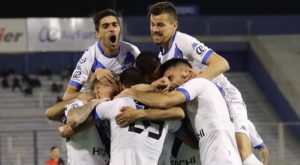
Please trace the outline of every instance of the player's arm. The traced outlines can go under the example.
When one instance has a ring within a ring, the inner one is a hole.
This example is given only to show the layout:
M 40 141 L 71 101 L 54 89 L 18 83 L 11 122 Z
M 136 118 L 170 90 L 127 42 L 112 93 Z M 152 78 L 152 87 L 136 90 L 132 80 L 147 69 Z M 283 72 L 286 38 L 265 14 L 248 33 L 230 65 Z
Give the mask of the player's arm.
M 74 86 L 70 85 L 68 85 L 65 91 L 63 96 L 63 100 L 69 100 L 75 98 L 79 95 L 79 89 Z
M 163 109 L 175 106 L 176 105 L 180 104 L 186 101 L 185 95 L 181 92 L 177 91 L 172 91 L 166 94 L 165 94 L 158 92 L 144 92 L 133 89 L 125 89 L 125 90 L 121 92 L 122 93 L 117 96 L 120 97 L 130 97 L 150 107 Z
M 225 59 L 221 56 L 194 38 L 187 38 L 181 42 L 185 44 L 180 45 L 181 48 L 187 55 L 195 61 L 202 64 L 207 65 L 207 69 L 202 72 L 199 76 L 199 77 L 204 78 L 211 80 L 221 74 L 229 70 L 230 68 L 229 64 L 226 59 Z M 191 46 L 185 46 L 187 45 L 193 45 Z M 186 44 L 189 43 L 191 44 Z
M 229 70 L 230 68 L 229 64 L 226 59 L 225 59 L 219 55 L 215 52 L 213 52 L 208 58 L 206 61 L 207 69 L 203 71 L 198 74 L 198 77 L 206 78 L 210 80 L 211 80 L 221 74 Z
M 260 160 L 264 163 L 262 164 L 267 165 L 269 164 L 269 150 L 267 146 L 265 146 L 259 149 Z
M 71 125 L 72 127 L 76 127 L 80 124 L 84 122 L 91 113 L 95 107 L 97 105 L 109 99 L 105 98 L 102 98 L 104 99 L 94 99 L 90 101 L 86 104 L 83 106 L 76 108 L 71 109 L 68 114 L 67 119 L 67 123 Z
M 62 101 L 55 104 L 46 109 L 45 113 L 44 114 L 49 120 L 58 121 L 60 121 L 62 116 L 64 115 L 65 106 L 71 102 L 73 100 L 69 100 L 65 101 Z
M 94 120 L 92 116 L 89 116 L 86 121 L 85 121 L 81 124 L 77 126 L 79 127 L 71 127 L 71 125 L 70 124 L 66 124 L 62 125 L 58 128 L 59 133 L 61 137 L 68 138 L 78 133 L 79 132 L 80 132 L 93 125 L 94 124 Z
M 87 81 L 92 69 L 92 66 L 94 62 L 94 54 L 89 52 L 90 51 L 86 51 L 83 55 L 79 60 L 73 72 L 69 83 L 65 91 L 63 96 L 63 100 L 68 100 L 76 97 L 78 94 L 83 84 Z
M 116 119 L 116 123 L 121 127 L 125 127 L 129 125 L 130 123 L 135 122 L 135 121 L 140 119 L 151 120 L 159 120 L 163 121 L 168 120 L 172 120 L 183 119 L 185 116 L 183 109 L 180 107 L 173 107 L 166 109 L 156 109 L 138 110 L 129 106 L 126 106 L 122 107 L 120 111 L 122 111 L 114 118 Z

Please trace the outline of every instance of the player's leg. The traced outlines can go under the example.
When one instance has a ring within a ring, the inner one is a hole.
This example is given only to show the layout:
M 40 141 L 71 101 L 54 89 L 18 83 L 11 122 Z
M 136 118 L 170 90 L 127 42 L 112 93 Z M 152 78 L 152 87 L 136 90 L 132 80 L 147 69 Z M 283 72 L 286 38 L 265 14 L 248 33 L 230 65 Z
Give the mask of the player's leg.
M 252 148 L 249 134 L 249 130 L 247 120 L 248 120 L 246 106 L 243 102 L 230 102 L 229 106 L 229 110 L 234 122 L 235 132 L 235 136 L 239 152 L 240 156 L 243 162 L 244 161 L 251 157 L 251 160 L 256 160 L 254 164 L 252 165 L 258 165 L 263 164 L 253 155 Z

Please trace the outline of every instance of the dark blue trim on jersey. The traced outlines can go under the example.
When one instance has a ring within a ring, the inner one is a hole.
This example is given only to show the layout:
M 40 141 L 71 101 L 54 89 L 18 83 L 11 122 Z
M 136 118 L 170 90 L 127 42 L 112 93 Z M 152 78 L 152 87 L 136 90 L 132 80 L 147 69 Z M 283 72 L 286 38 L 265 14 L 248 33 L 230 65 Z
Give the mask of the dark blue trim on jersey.
M 100 51 L 102 55 L 108 58 L 116 58 L 114 57 L 118 56 L 118 54 L 112 55 L 107 55 L 105 54 L 100 42 L 101 41 L 98 41 L 97 46 Z
M 181 126 L 174 134 L 177 135 L 183 131 L 184 129 L 183 130 L 184 127 L 182 123 Z
M 172 38 L 172 42 L 171 47 L 170 47 L 164 52 L 163 53 L 163 49 L 164 48 L 160 47 L 160 51 L 163 56 L 169 52 L 173 45 L 173 43 L 175 39 L 175 37 L 177 33 L 177 31 L 176 31 Z
M 95 124 L 95 126 L 101 141 L 104 147 L 106 153 L 110 158 L 110 152 L 111 144 L 110 137 L 107 136 L 109 135 L 107 135 L 105 127 L 101 124 L 104 124 L 102 123 L 97 122 L 99 123 Z
M 91 114 L 94 118 L 95 121 L 97 121 L 101 120 L 100 116 L 97 114 L 96 109 L 94 109 Z
M 77 89 L 81 89 L 82 88 L 82 84 L 79 83 L 75 81 L 71 81 L 70 80 L 69 85 L 76 87 Z
M 260 150 L 260 149 L 265 147 L 265 145 L 266 144 L 262 143 L 261 144 L 254 147 L 254 149 Z
M 177 44 L 175 44 L 174 58 L 182 59 L 183 57 L 182 51 L 178 48 Z
M 106 67 L 100 62 L 96 59 L 94 59 L 94 62 L 92 67 L 92 71 L 95 72 L 95 70 L 99 68 L 104 69 L 106 69 Z
M 216 86 L 219 90 L 223 97 L 225 97 L 225 93 L 224 89 L 220 86 L 216 84 L 215 83 Z
M 210 56 L 211 54 L 212 56 L 213 51 L 211 49 L 207 51 L 204 56 L 202 60 L 202 64 L 206 64 L 207 60 Z
M 186 101 L 190 101 L 190 96 L 187 90 L 183 88 L 176 88 L 176 90 L 183 93 L 185 97 Z

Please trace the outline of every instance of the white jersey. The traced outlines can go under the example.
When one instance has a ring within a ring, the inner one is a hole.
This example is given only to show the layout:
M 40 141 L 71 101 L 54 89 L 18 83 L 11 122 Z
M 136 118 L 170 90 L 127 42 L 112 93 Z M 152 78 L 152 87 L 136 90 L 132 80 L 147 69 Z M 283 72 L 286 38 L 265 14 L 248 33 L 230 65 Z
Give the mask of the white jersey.
M 176 89 L 181 92 L 185 95 L 187 103 L 187 113 L 190 120 L 193 128 L 196 135 L 199 139 L 199 146 L 201 165 L 215 164 L 217 165 L 222 164 L 242 164 L 237 148 L 234 136 L 234 132 L 233 125 L 231 122 L 227 106 L 225 101 L 215 84 L 208 80 L 203 78 L 195 78 L 185 83 L 181 86 Z
M 200 165 L 200 163 L 199 150 L 193 149 L 183 142 L 177 138 L 176 139 L 176 134 L 181 131 L 179 130 L 169 129 L 169 131 L 166 136 L 166 138 L 164 144 L 162 153 L 161 153 L 158 165 L 185 165 Z M 188 124 L 188 128 L 192 129 L 190 124 Z
M 159 56 L 161 60 L 161 64 L 173 58 L 181 58 L 185 59 L 192 65 L 193 69 L 200 70 L 205 70 L 207 67 L 206 63 L 208 58 L 214 51 L 206 46 L 195 38 L 187 34 L 177 31 L 172 39 L 172 44 L 170 48 L 164 52 L 160 51 Z M 235 127 L 235 131 L 244 133 L 249 136 L 249 132 L 246 124 L 248 119 L 247 114 L 246 107 L 242 98 L 241 94 L 237 88 L 233 85 L 228 80 L 223 74 L 221 74 L 212 80 L 215 84 L 222 88 L 224 92 L 224 97 L 228 105 L 231 114 L 234 120 Z
M 162 53 L 162 49 L 159 53 L 159 55 L 161 62 L 162 63 L 163 63 L 173 58 L 181 58 L 185 59 L 192 65 L 193 69 L 200 70 L 205 70 L 207 66 L 206 64 L 207 60 L 209 57 L 214 51 L 206 46 L 195 38 L 187 34 L 177 31 L 173 37 L 172 39 L 172 43 L 171 47 L 163 52 Z M 223 74 L 220 75 L 214 79 L 212 81 L 221 87 L 222 87 L 225 92 L 226 96 L 227 97 L 238 101 L 242 101 L 241 95 L 239 91 L 231 84 Z
M 67 139 L 66 145 L 67 149 L 68 163 L 70 165 L 80 165 L 84 164 L 95 165 L 106 165 L 108 164 L 110 159 L 108 154 L 109 153 L 105 152 L 105 148 L 103 144 L 100 139 L 99 133 L 96 127 L 97 126 L 91 126 Z M 83 101 L 77 100 L 72 103 L 66 106 L 65 116 L 66 115 L 67 116 L 69 110 L 83 105 Z
M 249 130 L 250 138 L 253 148 L 257 149 L 258 150 L 264 147 L 265 147 L 265 145 L 261 137 L 258 133 L 253 123 L 249 120 L 248 121 L 248 126 Z
M 135 65 L 134 64 L 136 58 L 140 53 L 139 49 L 135 46 L 129 43 L 122 41 L 120 43 L 120 49 L 119 53 L 114 56 L 109 56 L 105 55 L 102 47 L 99 41 L 97 41 L 87 50 L 85 52 L 78 62 L 76 67 L 74 71 L 73 72 L 69 85 L 75 86 L 77 89 L 81 89 L 81 88 L 88 79 L 89 74 L 94 71 L 98 68 L 111 70 L 117 74 L 121 73 L 124 70 Z
M 162 147 L 169 127 L 174 124 L 179 127 L 181 122 L 179 121 L 170 122 L 158 121 L 147 121 L 145 120 L 136 122 L 131 124 L 127 127 L 121 128 L 116 124 L 115 117 L 120 111 L 123 106 L 130 106 L 137 109 L 142 109 L 141 105 L 136 104 L 132 98 L 124 97 L 126 98 L 118 98 L 111 101 L 106 102 L 102 103 L 96 107 L 96 113 L 100 119 L 109 119 L 111 124 L 111 160 L 110 165 L 156 165 L 162 150 Z

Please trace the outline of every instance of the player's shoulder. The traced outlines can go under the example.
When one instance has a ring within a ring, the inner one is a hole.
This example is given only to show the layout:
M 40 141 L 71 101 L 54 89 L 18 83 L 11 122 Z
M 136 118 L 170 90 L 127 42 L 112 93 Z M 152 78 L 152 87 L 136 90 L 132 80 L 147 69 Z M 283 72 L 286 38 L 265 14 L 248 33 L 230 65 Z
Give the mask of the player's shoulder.
M 103 104 L 106 105 L 104 104 L 109 105 L 107 104 L 116 106 L 120 105 L 131 104 L 133 103 L 134 105 L 134 100 L 132 98 L 126 97 L 122 97 L 120 98 L 116 98 L 112 100 L 104 102 L 105 103 L 101 103 Z
M 197 77 L 198 78 L 194 78 L 186 82 L 193 83 L 198 82 L 201 83 L 205 83 L 209 84 L 213 83 L 209 80 L 205 78 Z
M 194 37 L 188 34 L 183 32 L 177 31 L 176 34 L 176 39 L 181 40 L 187 41 L 190 42 L 196 41 L 198 40 Z
M 132 52 L 133 51 L 134 52 L 139 51 L 138 47 L 135 45 L 131 43 L 124 41 L 120 41 L 120 45 L 121 49 L 125 49 L 124 50 Z

